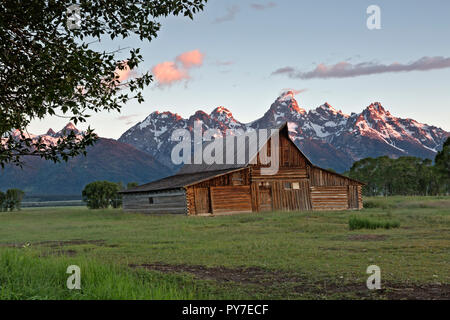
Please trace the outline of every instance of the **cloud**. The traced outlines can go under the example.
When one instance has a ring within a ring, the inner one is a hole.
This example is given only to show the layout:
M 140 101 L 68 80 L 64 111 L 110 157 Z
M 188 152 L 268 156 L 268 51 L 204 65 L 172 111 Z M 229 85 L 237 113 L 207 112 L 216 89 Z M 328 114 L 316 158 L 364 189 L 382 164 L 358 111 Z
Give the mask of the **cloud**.
M 136 76 L 137 75 L 136 70 L 131 70 L 127 64 L 127 61 L 123 61 L 122 64 L 124 67 L 124 69 L 122 69 L 116 68 L 115 73 L 115 74 L 119 76 L 118 80 L 121 82 L 129 79 Z
M 295 72 L 295 69 L 292 67 L 283 67 L 278 69 L 273 72 L 272 71 L 272 75 L 283 74 L 291 74 Z
M 204 54 L 202 53 L 201 53 L 198 49 L 183 53 L 175 59 L 181 63 L 185 69 L 188 69 L 195 66 L 201 66 L 203 63 Z
M 190 79 L 189 70 L 194 67 L 200 67 L 203 63 L 204 54 L 197 49 L 191 51 L 185 52 L 177 56 L 174 61 L 166 61 L 158 64 L 152 68 L 152 73 L 156 80 L 159 86 L 163 86 L 170 85 L 176 82 Z
M 251 2 L 250 7 L 256 10 L 260 10 L 260 11 L 272 8 L 276 6 L 276 3 L 272 2 L 269 2 L 266 4 L 252 3 Z
M 375 74 L 401 72 L 424 71 L 439 69 L 450 68 L 450 58 L 447 58 L 440 56 L 434 57 L 423 57 L 407 64 L 393 63 L 388 65 L 371 62 L 364 62 L 356 64 L 352 64 L 346 61 L 340 62 L 334 65 L 328 66 L 324 64 L 320 64 L 313 70 L 306 72 L 297 71 L 292 67 L 286 67 L 275 70 L 271 75 L 276 75 L 285 74 L 291 78 L 308 79 L 315 79 L 344 78 L 355 77 Z
M 223 61 L 217 60 L 215 64 L 218 66 L 229 66 L 234 64 L 236 62 L 232 61 Z
M 130 115 L 125 115 L 119 116 L 118 115 L 117 120 L 122 121 L 127 121 L 131 120 L 131 119 L 142 115 L 140 114 L 128 114 Z
M 240 10 L 239 6 L 235 5 L 232 6 L 227 8 L 226 11 L 225 15 L 222 16 L 217 18 L 212 22 L 214 23 L 220 23 L 234 20 L 236 15 Z
M 163 85 L 169 85 L 175 82 L 180 81 L 184 79 L 189 79 L 190 77 L 187 70 L 181 69 L 179 67 L 175 62 L 171 61 L 167 61 L 159 64 L 153 67 L 152 72 L 155 78 L 158 82 L 158 84 Z
M 130 115 L 125 115 L 117 117 L 116 119 L 120 121 L 124 121 L 126 125 L 134 124 L 136 121 L 133 120 L 134 118 L 142 116 L 142 114 L 128 114 Z
M 285 94 L 289 92 L 293 92 L 292 93 L 294 96 L 304 92 L 308 90 L 308 89 L 305 88 L 301 89 L 300 89 L 285 88 L 281 90 L 280 95 Z

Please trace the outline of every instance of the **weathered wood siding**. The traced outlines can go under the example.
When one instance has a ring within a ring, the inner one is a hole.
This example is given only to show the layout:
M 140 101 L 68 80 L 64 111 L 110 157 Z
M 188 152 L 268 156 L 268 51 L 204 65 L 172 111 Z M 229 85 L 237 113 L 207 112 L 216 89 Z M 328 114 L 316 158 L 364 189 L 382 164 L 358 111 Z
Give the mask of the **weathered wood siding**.
M 211 213 L 232 212 L 244 212 L 252 211 L 252 206 L 250 190 L 250 177 L 248 168 L 244 168 L 200 182 L 190 186 L 186 187 L 187 211 L 189 215 L 198 215 Z
M 171 190 L 173 191 L 159 192 L 151 192 L 129 193 L 123 194 L 123 210 L 127 212 L 135 212 L 159 214 L 187 214 L 186 203 L 186 195 L 184 190 Z
M 308 175 L 310 179 L 311 186 L 341 186 L 354 185 L 358 185 L 358 183 L 352 180 L 347 178 L 319 168 L 315 167 L 308 166 L 307 171 L 308 171 Z
M 359 186 L 353 185 L 349 185 L 348 188 L 348 205 L 349 209 L 359 209 L 359 199 L 360 201 L 358 189 Z
M 257 193 L 258 199 L 258 211 L 271 211 L 273 210 L 273 206 L 272 189 L 270 186 L 258 186 L 258 195 Z
M 252 166 L 251 171 L 252 206 L 254 211 L 264 211 L 269 209 L 274 210 L 290 211 L 297 210 L 311 210 L 312 208 L 310 193 L 310 184 L 308 178 L 308 161 L 289 138 L 287 130 L 280 131 L 279 152 L 279 169 L 277 173 L 273 175 L 262 175 L 261 170 L 262 166 L 259 156 L 257 164 Z M 269 139 L 267 145 L 269 156 L 271 153 L 271 145 Z M 290 184 L 290 188 L 285 187 L 286 183 Z M 294 184 L 296 188 L 293 188 Z
M 357 189 L 358 197 L 358 209 L 363 209 L 362 191 L 362 185 L 358 185 L 357 187 L 358 191 Z
M 197 214 L 201 214 L 210 213 L 211 211 L 210 193 L 210 189 L 207 187 L 199 187 L 201 188 L 196 188 L 194 189 L 195 209 Z
M 344 210 L 349 208 L 348 199 L 348 186 L 311 186 L 311 201 L 313 210 Z
M 299 184 L 299 189 L 285 189 L 284 184 L 290 181 L 274 181 L 272 184 L 273 210 L 277 210 L 291 211 L 298 210 L 311 210 L 311 204 L 309 190 L 309 181 L 306 179 L 296 181 L 294 182 Z
M 249 168 L 245 168 L 235 171 L 212 178 L 208 180 L 197 183 L 193 185 L 195 189 L 196 188 L 216 186 L 238 185 L 240 184 L 245 185 L 249 185 L 250 178 L 249 175 Z
M 287 133 L 280 132 L 279 141 L 279 167 L 293 167 L 306 168 L 307 160 L 301 153 L 292 141 L 286 135 Z M 266 144 L 266 152 L 270 157 L 271 153 L 271 137 Z M 258 155 L 256 164 L 255 165 L 256 167 L 265 166 L 269 166 L 262 164 L 260 155 Z
M 256 167 L 252 169 L 251 182 L 263 181 L 284 180 L 288 180 L 292 181 L 302 179 L 307 179 L 307 172 L 306 168 L 298 167 L 281 167 L 275 175 L 261 175 L 261 168 Z
M 216 187 L 210 187 L 211 205 L 213 214 L 227 212 L 252 212 L 251 196 L 250 191 L 250 186 L 218 186 Z

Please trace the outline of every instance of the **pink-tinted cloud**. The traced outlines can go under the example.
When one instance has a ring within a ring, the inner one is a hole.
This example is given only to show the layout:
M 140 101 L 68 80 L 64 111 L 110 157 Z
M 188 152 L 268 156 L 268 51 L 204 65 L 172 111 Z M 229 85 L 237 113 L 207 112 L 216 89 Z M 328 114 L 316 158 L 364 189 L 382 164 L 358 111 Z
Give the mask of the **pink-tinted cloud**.
M 292 93 L 294 96 L 304 92 L 308 90 L 306 88 L 302 89 L 285 88 L 281 90 L 280 95 L 284 94 L 285 93 Z
M 158 64 L 152 68 L 152 73 L 156 80 L 159 86 L 171 85 L 172 84 L 184 80 L 189 80 L 190 78 L 189 70 L 194 67 L 199 67 L 203 64 L 204 54 L 197 49 L 191 51 L 185 52 L 177 56 L 174 61 L 169 61 L 163 62 Z
M 423 57 L 407 64 L 397 63 L 393 63 L 388 65 L 371 62 L 365 62 L 354 64 L 345 61 L 329 66 L 324 64 L 320 64 L 313 70 L 306 72 L 297 71 L 292 67 L 286 67 L 275 70 L 271 75 L 283 74 L 287 75 L 291 78 L 308 79 L 313 79 L 318 78 L 322 79 L 337 78 L 345 78 L 376 74 L 399 72 L 424 71 L 449 68 L 450 68 L 450 57 L 435 56 L 437 57 Z
M 153 67 L 152 72 L 159 85 L 169 85 L 175 82 L 183 80 L 189 79 L 190 77 L 187 70 L 181 68 L 174 62 L 170 61 L 166 61 L 159 64 Z
M 118 80 L 121 82 L 129 79 L 136 76 L 136 72 L 135 70 L 131 70 L 127 64 L 127 61 L 123 61 L 123 63 L 122 63 L 124 67 L 123 69 L 116 68 L 115 73 L 115 74 L 119 76 Z
M 181 54 L 175 59 L 182 64 L 185 69 L 188 69 L 195 66 L 201 66 L 203 63 L 204 54 L 202 53 L 197 49 L 195 50 L 189 51 Z

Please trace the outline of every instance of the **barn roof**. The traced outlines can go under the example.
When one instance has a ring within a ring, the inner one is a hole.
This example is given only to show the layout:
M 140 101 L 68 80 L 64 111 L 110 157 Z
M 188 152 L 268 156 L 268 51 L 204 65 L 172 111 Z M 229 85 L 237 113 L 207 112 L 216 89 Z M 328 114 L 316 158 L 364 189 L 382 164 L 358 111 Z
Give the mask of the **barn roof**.
M 233 168 L 235 169 L 218 170 L 214 171 L 202 172 L 191 173 L 185 174 L 178 174 L 171 176 L 155 181 L 133 188 L 122 191 L 119 193 L 135 193 L 140 192 L 159 191 L 171 189 L 179 189 L 192 184 L 197 183 L 201 181 L 206 180 L 231 172 L 241 170 Z

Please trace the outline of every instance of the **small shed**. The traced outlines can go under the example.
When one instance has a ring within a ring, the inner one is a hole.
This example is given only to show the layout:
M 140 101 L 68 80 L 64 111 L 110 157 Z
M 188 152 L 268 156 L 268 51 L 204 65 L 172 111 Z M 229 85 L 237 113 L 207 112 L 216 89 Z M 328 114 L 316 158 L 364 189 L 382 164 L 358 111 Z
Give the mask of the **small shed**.
M 184 165 L 177 174 L 127 190 L 122 192 L 124 211 L 162 214 L 169 213 L 196 215 L 224 214 L 242 212 L 317 210 L 336 210 L 359 209 L 363 208 L 362 199 L 362 189 L 363 183 L 340 174 L 314 166 L 290 138 L 287 123 L 279 127 L 279 168 L 276 174 L 270 175 L 262 175 L 262 170 L 265 166 L 261 162 L 259 149 L 254 156 L 249 156 L 245 164 Z M 270 153 L 270 143 L 271 135 L 265 143 Z

